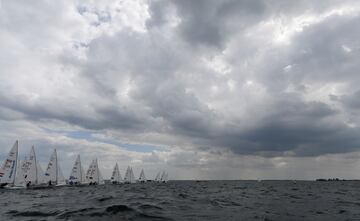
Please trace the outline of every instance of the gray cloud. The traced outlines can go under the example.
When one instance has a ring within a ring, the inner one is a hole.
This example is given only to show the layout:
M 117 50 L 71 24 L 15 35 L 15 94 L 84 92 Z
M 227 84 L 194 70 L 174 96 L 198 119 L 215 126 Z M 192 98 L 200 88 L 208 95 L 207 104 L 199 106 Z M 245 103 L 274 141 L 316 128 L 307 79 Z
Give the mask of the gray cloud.
M 157 1 L 145 2 L 140 1 L 108 3 L 104 2 L 79 4 L 70 1 L 59 6 L 55 3 L 27 7 L 28 13 L 23 13 L 25 8 L 12 3 L 4 3 L 1 9 L 0 40 L 0 119 L 8 125 L 23 124 L 36 131 L 40 126 L 54 131 L 60 125 L 68 130 L 89 130 L 110 141 L 125 140 L 130 143 L 146 144 L 167 147 L 160 152 L 138 157 L 145 162 L 151 163 L 157 160 L 173 168 L 208 167 L 210 162 L 216 164 L 216 156 L 234 159 L 248 154 L 259 161 L 259 167 L 286 165 L 287 161 L 282 161 L 278 164 L 271 161 L 275 157 L 314 157 L 359 151 L 360 143 L 358 136 L 360 119 L 358 98 L 360 78 L 357 72 L 359 68 L 359 21 L 360 5 L 355 1 L 344 1 L 332 0 L 317 2 L 306 0 L 296 2 L 282 1 L 243 0 L 205 1 Z M 39 146 L 48 146 L 51 142 L 40 139 L 36 141 Z M 29 25 L 28 16 L 35 16 L 34 26 Z M 268 157 L 264 166 L 257 157 Z M 6 143 L 17 134 L 9 132 Z M 95 147 L 90 144 L 83 145 L 87 148 Z M 225 160 L 218 163 L 225 167 Z M 68 143 L 63 148 L 71 149 Z

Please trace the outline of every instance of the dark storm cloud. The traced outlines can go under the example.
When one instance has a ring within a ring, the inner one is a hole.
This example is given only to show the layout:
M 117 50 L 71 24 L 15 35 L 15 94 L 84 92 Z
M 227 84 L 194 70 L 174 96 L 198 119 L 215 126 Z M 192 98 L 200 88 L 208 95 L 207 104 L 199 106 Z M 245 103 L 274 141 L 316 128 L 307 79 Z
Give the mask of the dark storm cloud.
M 225 125 L 221 128 L 218 124 L 214 127 L 202 130 L 202 136 L 196 137 L 205 139 L 198 142 L 201 145 L 228 147 L 236 153 L 243 154 L 259 154 L 265 156 L 272 156 L 281 154 L 287 151 L 292 151 L 291 154 L 299 156 L 309 156 L 318 155 L 324 153 L 339 153 L 353 151 L 360 145 L 360 141 L 357 137 L 358 129 L 350 129 L 340 122 L 329 120 L 333 117 L 336 117 L 337 111 L 333 110 L 325 104 L 316 102 L 304 102 L 296 99 L 292 96 L 288 96 L 286 99 L 278 102 L 272 109 L 272 114 L 270 114 L 259 124 L 250 129 L 244 130 L 241 126 L 241 122 L 237 122 L 236 126 L 230 125 Z M 196 127 L 192 127 L 188 132 L 193 131 Z M 176 132 L 181 133 L 181 129 Z M 189 121 L 188 124 L 192 125 Z
M 44 121 L 53 119 L 63 121 L 74 125 L 78 125 L 86 129 L 96 130 L 100 130 L 108 128 L 120 128 L 124 130 L 132 130 L 141 131 L 145 130 L 146 121 L 132 112 L 121 107 L 110 106 L 102 107 L 92 107 L 94 112 L 91 116 L 84 113 L 78 112 L 71 110 L 66 107 L 54 107 L 52 101 L 45 100 L 41 101 L 36 104 L 31 104 L 29 103 L 21 97 L 12 97 L 16 100 L 11 100 L 3 96 L 0 96 L 0 103 L 1 107 L 12 110 L 13 116 L 9 116 L 5 114 L 0 116 L 1 119 L 6 120 L 14 120 L 25 119 L 33 121 Z

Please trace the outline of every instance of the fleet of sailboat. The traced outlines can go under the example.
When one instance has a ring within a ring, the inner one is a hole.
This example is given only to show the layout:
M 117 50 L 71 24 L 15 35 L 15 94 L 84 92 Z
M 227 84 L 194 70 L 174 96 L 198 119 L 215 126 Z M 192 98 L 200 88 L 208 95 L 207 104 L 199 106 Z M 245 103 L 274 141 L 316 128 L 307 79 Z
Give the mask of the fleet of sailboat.
M 164 183 L 168 182 L 168 173 L 164 171 L 161 173 L 162 172 L 158 172 L 154 180 L 154 182 Z
M 45 188 L 69 185 L 103 185 L 105 182 L 100 171 L 97 158 L 93 160 L 85 174 L 81 161 L 80 155 L 77 155 L 67 183 L 59 164 L 56 148 L 51 155 L 45 171 L 44 172 L 39 163 L 36 156 L 35 147 L 32 145 L 30 152 L 21 163 L 19 159 L 19 143 L 17 140 L 6 157 L 0 171 L 0 188 L 14 189 L 33 188 Z M 123 179 L 121 175 L 118 164 L 116 163 L 113 170 L 112 175 L 110 180 L 112 184 L 120 184 L 125 183 L 130 184 L 138 182 L 143 183 L 147 182 L 144 170 L 141 170 L 139 178 L 136 180 L 132 167 L 128 166 Z M 168 173 L 164 171 L 158 173 L 153 181 L 166 183 L 168 180 Z

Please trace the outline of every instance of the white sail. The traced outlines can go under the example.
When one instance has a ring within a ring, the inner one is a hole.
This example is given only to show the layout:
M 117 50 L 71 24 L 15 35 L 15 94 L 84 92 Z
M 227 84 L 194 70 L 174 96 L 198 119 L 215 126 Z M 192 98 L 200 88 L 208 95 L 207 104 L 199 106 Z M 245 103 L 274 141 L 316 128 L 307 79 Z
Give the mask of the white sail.
M 161 176 L 160 182 L 167 182 L 168 180 L 167 181 L 168 177 L 167 179 L 168 175 L 164 170 Z
M 140 182 L 146 182 L 146 179 L 145 174 L 143 169 L 142 169 L 140 174 L 139 181 Z
M 97 158 L 96 160 L 96 164 L 97 172 L 98 182 L 97 183 L 101 185 L 105 184 L 105 182 L 102 176 L 101 172 L 99 168 Z
M 129 179 L 129 174 L 130 168 L 129 165 L 125 173 L 124 178 L 124 182 L 127 183 L 128 183 Z
M 57 156 L 56 149 L 55 149 L 50 158 L 45 174 L 45 180 L 48 184 L 51 181 L 54 185 L 57 182 L 58 178 L 58 167 Z
M 94 182 L 95 182 L 95 181 L 94 177 L 96 168 L 95 161 L 94 159 L 89 166 L 89 167 L 86 173 L 86 181 L 87 183 Z
M 16 177 L 15 176 L 14 186 L 19 187 L 25 187 L 26 185 L 26 183 L 24 177 L 23 170 L 21 168 L 22 164 L 20 160 L 19 160 L 17 164 Z
M 61 186 L 66 185 L 66 181 L 62 171 L 59 165 L 58 167 L 58 176 L 56 184 L 57 186 Z
M 89 168 L 86 174 L 86 179 L 88 183 L 95 184 L 104 184 L 104 180 L 103 179 L 100 171 L 98 166 L 98 162 L 96 158 L 95 160 L 93 160 L 89 167 Z
M 80 155 L 78 155 L 76 159 L 73 167 L 69 178 L 69 182 L 81 184 L 81 183 L 85 183 L 85 174 L 82 166 L 81 163 Z
M 79 183 L 86 183 L 86 174 L 82 166 L 80 166 L 81 176 L 81 182 Z
M 127 183 L 133 183 L 135 182 L 135 178 L 131 167 L 129 165 L 126 171 L 125 177 L 124 178 L 124 182 Z
M 130 183 L 135 183 L 136 181 L 133 171 L 132 167 L 131 169 L 130 167 Z
M 16 141 L 9 153 L 2 166 L 0 172 L 0 183 L 2 184 L 7 183 L 11 183 L 13 184 L 15 180 L 17 164 L 18 152 L 18 141 Z
M 167 171 L 164 179 L 163 182 L 168 182 L 168 174 Z
M 160 172 L 158 172 L 154 180 L 154 181 L 159 182 L 160 180 Z
M 120 174 L 119 168 L 117 162 L 112 173 L 111 180 L 112 183 L 118 183 L 122 182 L 122 178 Z
M 44 172 L 42 168 L 38 162 L 37 165 L 37 183 L 35 184 L 45 184 L 46 182 L 46 180 Z
M 50 158 L 45 174 L 45 182 L 50 184 L 50 180 L 51 182 L 51 183 L 59 186 L 61 185 L 65 185 L 66 183 L 66 182 L 61 169 L 58 162 L 57 152 L 55 148 L 54 151 Z
M 105 182 L 100 171 L 99 172 L 98 184 L 101 185 L 105 184 Z
M 23 167 L 24 171 L 24 175 L 25 181 L 31 185 L 35 185 L 39 183 L 38 180 L 38 169 L 36 157 L 35 153 L 34 146 L 32 146 L 29 156 L 25 162 L 24 161 Z

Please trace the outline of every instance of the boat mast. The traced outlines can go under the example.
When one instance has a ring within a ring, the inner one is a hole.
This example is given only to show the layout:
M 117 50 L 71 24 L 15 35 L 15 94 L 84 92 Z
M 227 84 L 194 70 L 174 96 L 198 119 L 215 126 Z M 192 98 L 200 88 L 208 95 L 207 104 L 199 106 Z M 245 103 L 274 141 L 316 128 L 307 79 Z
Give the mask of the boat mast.
M 54 150 L 55 154 L 56 166 L 56 184 L 58 184 L 58 162 L 56 149 Z
M 98 182 L 97 182 L 99 185 L 100 181 L 99 176 L 100 178 L 99 173 L 99 171 L 98 162 L 96 158 L 96 162 L 97 174 L 97 178 Z
M 32 150 L 34 154 L 35 168 L 35 176 L 36 174 L 35 180 L 35 184 L 38 184 L 38 174 L 37 161 L 35 152 L 34 147 L 35 146 L 32 146 Z
M 82 167 L 81 162 L 80 155 L 78 155 L 79 161 L 79 163 L 80 167 L 79 165 L 80 175 L 80 183 L 82 183 L 83 182 L 82 177 Z
M 16 145 L 15 143 L 16 147 L 16 156 L 15 167 L 14 174 L 13 185 L 15 185 L 16 174 L 17 172 L 18 158 L 18 140 L 16 140 Z

